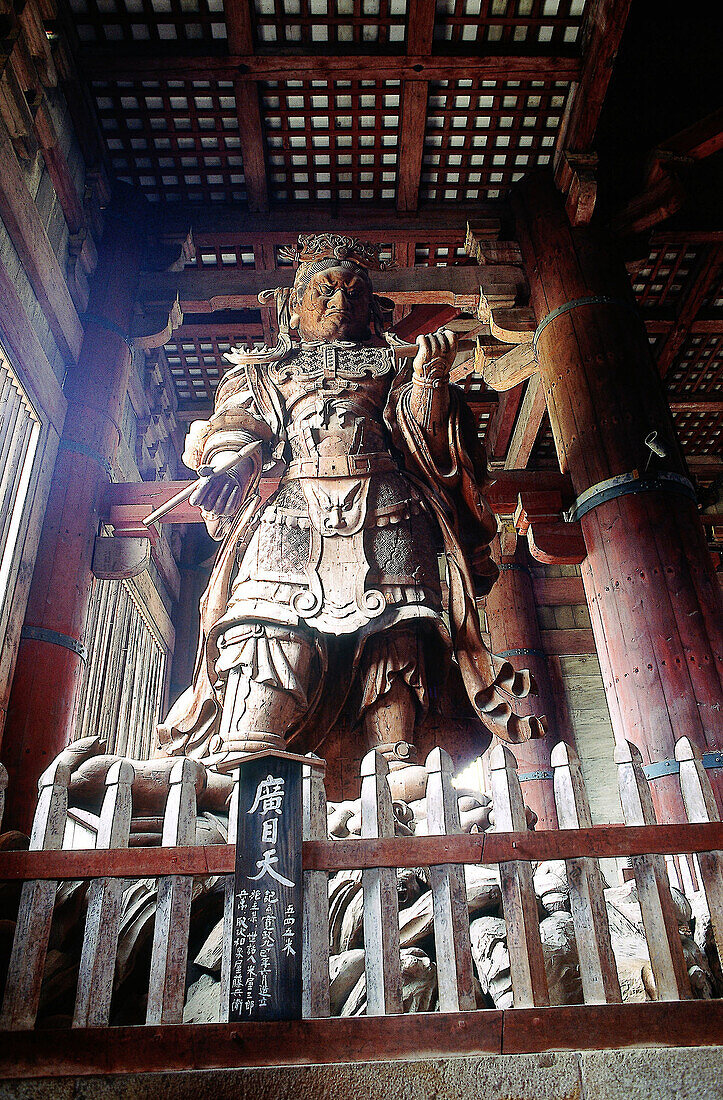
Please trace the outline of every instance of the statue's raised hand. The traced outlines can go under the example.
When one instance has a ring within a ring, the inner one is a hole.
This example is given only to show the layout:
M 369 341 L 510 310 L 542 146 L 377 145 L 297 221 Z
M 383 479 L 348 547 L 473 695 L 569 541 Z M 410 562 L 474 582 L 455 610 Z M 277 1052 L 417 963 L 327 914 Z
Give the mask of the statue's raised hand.
M 235 456 L 235 452 L 223 451 L 215 454 L 208 464 L 198 468 L 199 481 L 189 498 L 189 502 L 201 508 L 214 517 L 226 517 L 233 516 L 242 504 L 253 470 L 253 461 L 250 456 L 244 458 L 230 469 L 226 468 Z
M 418 378 L 428 380 L 447 378 L 453 365 L 457 349 L 457 335 L 446 328 L 441 328 L 430 334 L 417 336 L 416 341 L 419 349 L 413 362 L 413 372 Z

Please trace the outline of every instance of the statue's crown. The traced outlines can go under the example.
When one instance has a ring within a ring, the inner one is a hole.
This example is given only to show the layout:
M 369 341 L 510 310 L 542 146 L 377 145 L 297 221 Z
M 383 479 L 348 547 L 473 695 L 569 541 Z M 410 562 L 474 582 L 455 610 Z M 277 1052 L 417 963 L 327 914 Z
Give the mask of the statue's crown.
M 396 266 L 393 261 L 381 259 L 382 245 L 366 242 L 347 236 L 330 233 L 310 234 L 300 234 L 296 247 L 286 247 L 279 250 L 282 258 L 295 262 L 302 266 L 328 259 L 352 262 L 369 270 L 382 271 Z

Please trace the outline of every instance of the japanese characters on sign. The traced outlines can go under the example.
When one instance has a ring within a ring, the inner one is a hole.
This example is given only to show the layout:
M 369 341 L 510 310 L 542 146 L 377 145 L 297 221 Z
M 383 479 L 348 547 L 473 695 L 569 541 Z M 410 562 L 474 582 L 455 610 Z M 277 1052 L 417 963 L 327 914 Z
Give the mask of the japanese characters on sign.
M 301 792 L 301 762 L 265 754 L 261 759 L 250 758 L 241 764 L 238 791 L 239 803 L 229 1002 L 229 1020 L 258 1020 L 301 1018 L 301 941 L 302 883 L 301 855 L 302 823 Z

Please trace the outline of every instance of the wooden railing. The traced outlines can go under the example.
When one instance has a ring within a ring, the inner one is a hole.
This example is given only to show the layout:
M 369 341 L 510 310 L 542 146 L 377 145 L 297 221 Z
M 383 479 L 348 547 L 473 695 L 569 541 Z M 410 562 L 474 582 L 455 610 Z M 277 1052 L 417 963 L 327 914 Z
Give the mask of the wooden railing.
M 230 929 L 235 853 L 233 844 L 195 846 L 197 763 L 184 759 L 174 765 L 159 848 L 128 848 L 132 813 L 133 766 L 120 760 L 108 770 L 95 850 L 61 850 L 68 812 L 68 768 L 56 763 L 42 778 L 29 851 L 0 852 L 0 881 L 22 883 L 0 1018 L 0 1075 L 10 1077 L 325 1062 L 433 1055 L 615 1047 L 629 1045 L 690 1045 L 723 1042 L 723 1002 L 693 1000 L 664 856 L 696 853 L 700 882 L 706 896 L 719 962 L 723 955 L 723 830 L 700 756 L 684 737 L 675 750 L 689 824 L 657 826 L 638 749 L 623 743 L 615 751 L 626 826 L 593 827 L 579 763 L 573 750 L 560 743 L 552 754 L 559 831 L 528 832 L 514 756 L 506 746 L 496 746 L 490 758 L 495 832 L 462 835 L 449 757 L 437 748 L 427 760 L 427 836 L 397 837 L 385 759 L 371 752 L 362 763 L 361 838 L 328 840 L 326 798 L 320 772 L 308 767 L 304 778 L 303 1020 L 274 1023 L 225 1023 L 229 989 Z M 515 1007 L 476 1009 L 464 869 L 465 864 L 498 865 Z M 330 1018 L 328 872 L 358 869 L 362 871 L 367 1017 Z M 193 878 L 227 875 L 219 1024 L 183 1024 Z M 403 1016 L 396 868 L 427 867 L 432 897 L 439 1012 Z M 636 884 L 658 1001 L 623 1005 L 611 942 L 599 858 L 628 856 Z M 550 1007 L 533 880 L 533 862 L 565 859 L 584 1004 Z M 123 893 L 129 880 L 156 879 L 157 899 L 144 1026 L 110 1026 Z M 58 884 L 70 880 L 89 881 L 72 1028 L 50 1031 L 36 1026 Z M 0 774 L 0 809 L 6 779 Z

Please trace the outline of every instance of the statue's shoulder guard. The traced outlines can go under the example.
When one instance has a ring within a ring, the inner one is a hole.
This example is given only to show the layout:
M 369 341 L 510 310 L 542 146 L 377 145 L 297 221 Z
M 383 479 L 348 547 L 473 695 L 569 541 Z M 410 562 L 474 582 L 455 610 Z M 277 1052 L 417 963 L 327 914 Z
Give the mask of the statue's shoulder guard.
M 284 430 L 284 417 L 282 399 L 273 379 L 274 369 L 292 355 L 292 340 L 283 332 L 274 347 L 248 348 L 243 344 L 235 347 L 224 357 L 234 365 L 225 375 L 217 390 L 214 417 L 232 415 L 249 419 L 247 427 L 265 439 L 282 437 Z

